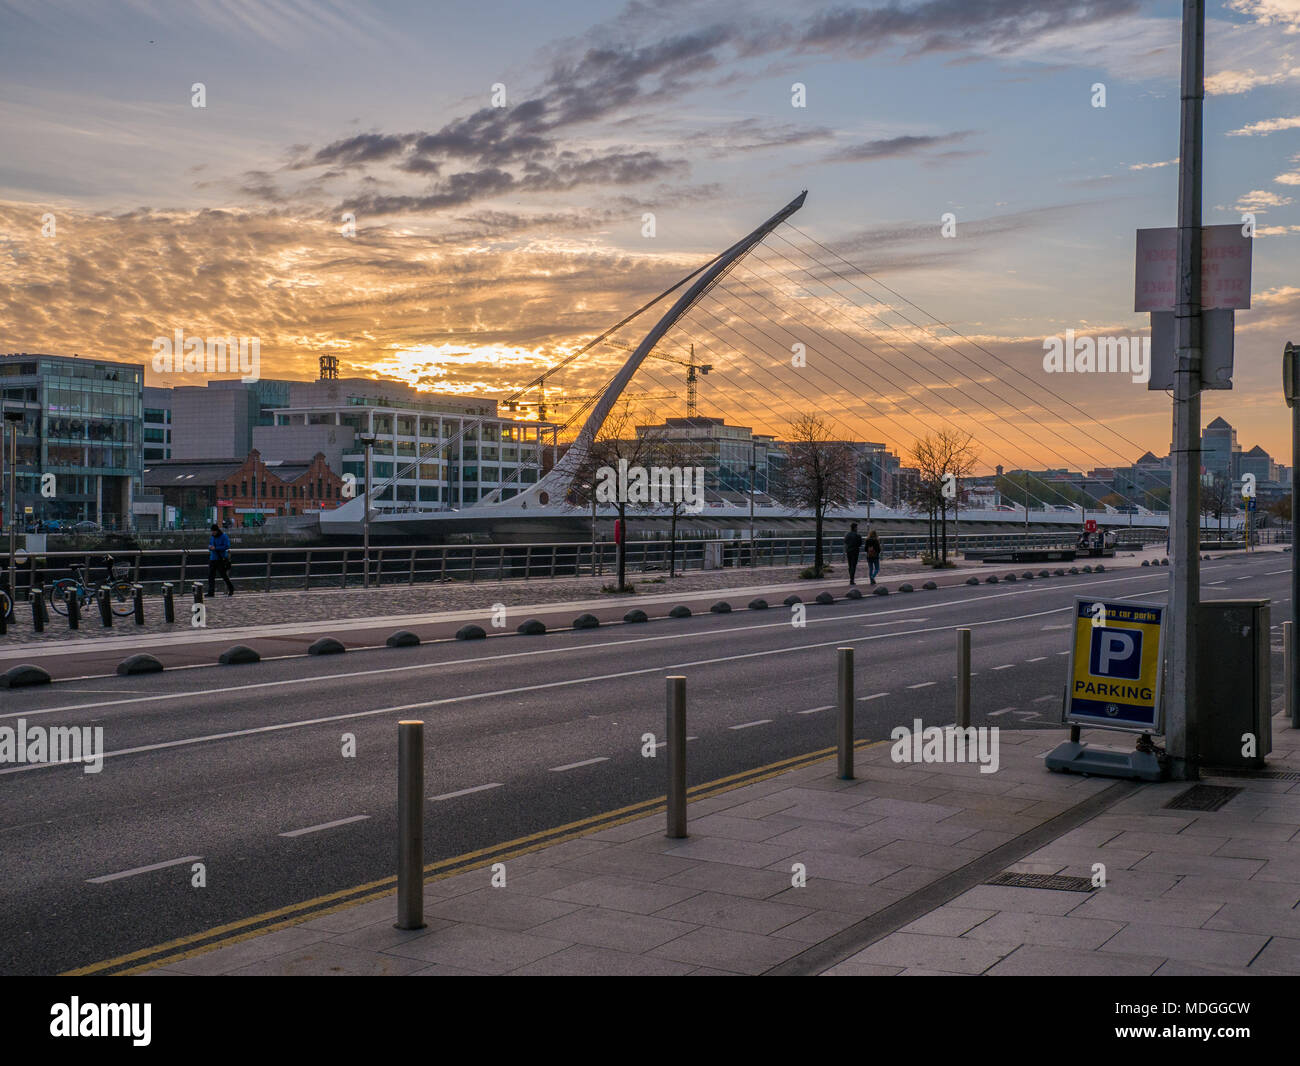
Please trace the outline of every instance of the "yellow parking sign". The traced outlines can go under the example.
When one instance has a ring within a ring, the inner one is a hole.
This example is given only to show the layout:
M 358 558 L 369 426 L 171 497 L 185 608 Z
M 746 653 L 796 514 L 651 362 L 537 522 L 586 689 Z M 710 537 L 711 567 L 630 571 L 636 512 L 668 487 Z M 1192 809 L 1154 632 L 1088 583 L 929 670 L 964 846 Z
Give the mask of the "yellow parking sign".
M 1128 731 L 1159 733 L 1163 730 L 1162 679 L 1164 605 L 1077 598 L 1076 603 L 1065 719 L 1071 723 Z

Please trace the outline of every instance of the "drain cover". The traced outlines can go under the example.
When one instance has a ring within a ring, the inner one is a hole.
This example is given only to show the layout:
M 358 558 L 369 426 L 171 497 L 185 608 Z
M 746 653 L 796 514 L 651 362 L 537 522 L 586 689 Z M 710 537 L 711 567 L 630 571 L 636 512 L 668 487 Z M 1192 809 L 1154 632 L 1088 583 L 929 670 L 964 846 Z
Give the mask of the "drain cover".
M 1242 791 L 1241 787 L 1196 784 L 1164 805 L 1166 809 L 1206 811 L 1216 811 Z
M 1093 887 L 1091 880 L 1085 877 L 1035 874 L 1018 874 L 1006 872 L 998 874 L 984 883 L 989 885 L 1078 892 L 1090 892 Z
M 1257 770 L 1237 768 L 1203 768 L 1202 772 L 1207 776 L 1273 780 L 1296 781 L 1300 780 L 1300 772 L 1272 770 Z

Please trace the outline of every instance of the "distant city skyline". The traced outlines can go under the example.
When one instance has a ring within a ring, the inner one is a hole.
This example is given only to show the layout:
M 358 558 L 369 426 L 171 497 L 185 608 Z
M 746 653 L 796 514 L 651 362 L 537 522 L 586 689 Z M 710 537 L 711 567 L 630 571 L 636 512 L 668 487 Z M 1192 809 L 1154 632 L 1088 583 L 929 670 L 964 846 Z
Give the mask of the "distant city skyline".
M 102 5 L 0 1 L 0 349 L 144 363 L 147 385 L 198 383 L 188 375 L 152 372 L 152 340 L 173 335 L 258 337 L 262 377 L 314 380 L 319 355 L 338 355 L 343 376 L 372 376 L 501 400 L 741 235 L 805 187 L 810 193 L 791 239 L 826 262 L 836 252 L 979 344 L 947 347 L 894 320 L 898 357 L 862 333 L 873 321 L 854 308 L 856 335 L 873 347 L 847 379 L 814 337 L 809 373 L 774 372 L 791 340 L 735 301 L 739 325 L 704 319 L 671 342 L 695 342 L 717 369 L 700 383 L 700 408 L 773 435 L 813 393 L 846 434 L 901 450 L 928 426 L 1005 427 L 980 465 L 1099 467 L 1168 451 L 1169 398 L 1123 376 L 1043 373 L 1044 339 L 1061 334 L 1144 336 L 1148 316 L 1133 312 L 1134 230 L 1175 223 L 1180 5 L 1172 0 L 1048 0 L 1027 17 L 1022 3 L 877 5 L 730 3 L 507 5 L 455 11 L 421 4 Z M 1274 456 L 1289 454 L 1289 422 L 1279 386 L 1281 343 L 1300 339 L 1300 283 L 1296 282 L 1300 173 L 1300 8 L 1291 0 L 1230 0 L 1210 5 L 1207 40 L 1205 223 L 1218 225 L 1256 216 L 1252 310 L 1237 313 L 1235 388 L 1206 402 Z M 738 297 L 799 262 L 800 251 L 777 243 L 734 282 Z M 555 393 L 597 390 L 623 352 L 611 350 L 557 384 Z M 664 394 L 682 389 L 677 368 L 656 364 L 639 375 L 633 389 Z M 836 314 L 786 291 L 785 307 Z M 1032 403 L 997 380 L 1018 373 Z M 892 311 L 920 314 L 873 287 Z M 683 400 L 663 400 L 657 413 L 679 415 Z

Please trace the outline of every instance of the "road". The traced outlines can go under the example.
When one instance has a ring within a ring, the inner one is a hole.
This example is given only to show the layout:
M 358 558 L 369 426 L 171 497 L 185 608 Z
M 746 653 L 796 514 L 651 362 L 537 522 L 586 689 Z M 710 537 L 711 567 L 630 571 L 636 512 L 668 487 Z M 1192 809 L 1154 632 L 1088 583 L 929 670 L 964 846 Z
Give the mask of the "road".
M 882 740 L 899 723 L 952 721 L 955 626 L 972 627 L 973 724 L 1056 727 L 1064 682 L 1070 609 L 1077 595 L 1164 601 L 1170 572 L 1163 569 L 1134 569 L 876 597 L 808 608 L 802 627 L 785 607 L 565 632 L 356 652 L 338 658 L 291 658 L 236 668 L 202 667 L 147 676 L 92 678 L 5 693 L 0 725 L 100 726 L 107 755 L 99 774 L 74 766 L 5 766 L 0 772 L 0 972 L 59 973 L 390 876 L 394 872 L 396 728 L 400 718 L 426 722 L 426 862 L 446 860 L 663 796 L 665 761 L 641 754 L 646 732 L 663 741 L 665 674 L 688 678 L 689 781 L 707 782 L 833 745 L 836 647 L 856 648 L 857 737 Z M 1270 597 L 1275 627 L 1289 617 L 1290 556 L 1269 552 L 1202 563 L 1205 598 Z M 205 887 L 192 886 L 194 863 L 205 870 Z M 1280 687 L 1280 654 L 1275 652 L 1275 688 Z

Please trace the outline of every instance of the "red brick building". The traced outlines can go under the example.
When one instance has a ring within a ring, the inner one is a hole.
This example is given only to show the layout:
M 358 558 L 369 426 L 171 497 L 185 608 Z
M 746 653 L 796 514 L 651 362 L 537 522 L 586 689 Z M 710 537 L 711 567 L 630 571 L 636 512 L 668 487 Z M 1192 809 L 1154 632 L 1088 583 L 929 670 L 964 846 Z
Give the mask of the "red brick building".
M 323 453 L 317 452 L 308 463 L 264 462 L 255 448 L 238 469 L 225 473 L 216 483 L 218 522 L 224 526 L 228 518 L 237 526 L 260 524 L 264 517 L 298 515 L 338 507 L 343 502 L 341 477 L 329 468 Z

